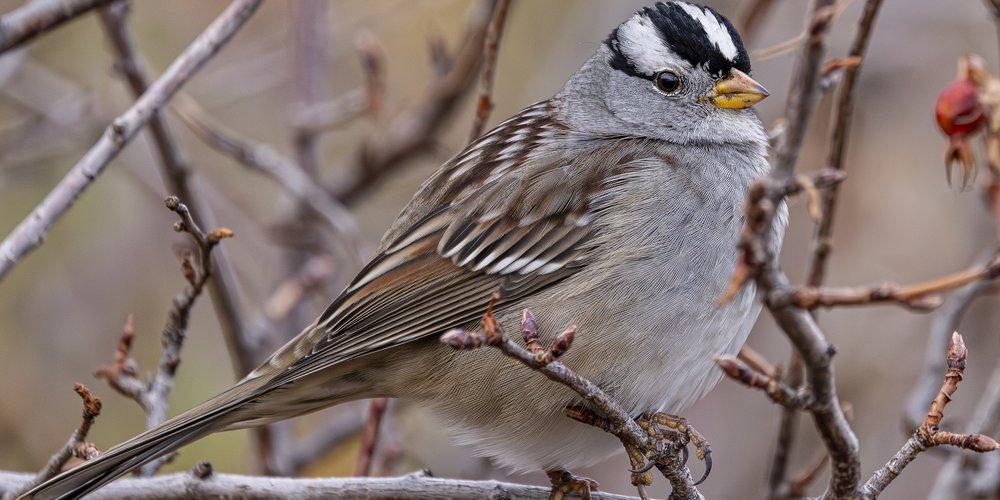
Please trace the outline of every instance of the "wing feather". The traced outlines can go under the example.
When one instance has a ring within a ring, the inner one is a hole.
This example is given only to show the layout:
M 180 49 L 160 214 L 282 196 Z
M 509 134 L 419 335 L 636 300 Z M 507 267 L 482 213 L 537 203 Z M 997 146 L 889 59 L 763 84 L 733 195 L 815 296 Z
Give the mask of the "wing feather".
M 578 152 L 567 147 L 568 131 L 545 112 L 547 104 L 541 103 L 499 126 L 452 160 L 427 181 L 384 238 L 378 254 L 308 331 L 290 342 L 251 376 L 273 375 L 264 392 L 335 364 L 443 332 L 450 328 L 474 323 L 481 315 L 491 292 L 500 291 L 500 305 L 524 298 L 581 271 L 593 257 L 595 249 L 589 243 L 597 230 L 596 216 L 608 207 L 594 206 L 615 177 L 625 172 L 634 157 L 621 153 L 618 137 L 583 145 Z M 521 150 L 511 149 L 506 139 L 517 135 L 524 144 Z M 511 169 L 502 176 L 493 175 L 498 165 Z

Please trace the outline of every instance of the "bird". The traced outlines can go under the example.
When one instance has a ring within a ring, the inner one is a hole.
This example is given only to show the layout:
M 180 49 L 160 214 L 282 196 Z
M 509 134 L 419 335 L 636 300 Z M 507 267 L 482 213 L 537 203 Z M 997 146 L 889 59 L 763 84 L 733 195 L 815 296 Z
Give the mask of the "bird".
M 599 463 L 622 449 L 615 437 L 564 416 L 563 407 L 587 404 L 575 393 L 514 362 L 495 349 L 459 352 L 438 341 L 452 328 L 474 328 L 492 294 L 498 295 L 492 312 L 506 331 L 517 331 L 524 309 L 532 310 L 544 342 L 571 323 L 579 325 L 573 346 L 560 361 L 600 387 L 632 415 L 659 411 L 678 414 L 705 395 L 723 376 L 712 357 L 739 351 L 762 307 L 752 282 L 725 304 L 719 303 L 734 267 L 744 199 L 752 180 L 769 172 L 767 135 L 752 106 L 769 95 L 751 76 L 750 57 L 732 23 L 711 7 L 675 0 L 644 6 L 615 28 L 553 97 L 528 106 L 477 139 L 437 169 L 418 190 L 383 237 L 372 259 L 319 317 L 236 385 L 184 412 L 35 487 L 21 498 L 78 498 L 149 461 L 214 432 L 263 425 L 352 400 L 379 397 L 402 398 L 428 407 L 457 440 L 511 472 L 546 470 L 550 474 Z M 785 231 L 784 207 L 766 237 L 777 247 Z

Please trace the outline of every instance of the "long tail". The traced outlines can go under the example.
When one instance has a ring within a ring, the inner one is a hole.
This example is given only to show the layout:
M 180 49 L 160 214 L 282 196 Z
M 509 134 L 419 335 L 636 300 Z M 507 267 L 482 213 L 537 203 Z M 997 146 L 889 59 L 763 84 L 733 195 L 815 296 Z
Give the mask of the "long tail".
M 236 421 L 234 414 L 246 400 L 246 392 L 237 390 L 241 387 L 237 386 L 105 452 L 98 457 L 62 473 L 25 493 L 17 500 L 28 499 L 46 500 L 53 499 L 75 499 L 93 491 L 149 461 L 164 455 L 204 436 L 223 429 Z

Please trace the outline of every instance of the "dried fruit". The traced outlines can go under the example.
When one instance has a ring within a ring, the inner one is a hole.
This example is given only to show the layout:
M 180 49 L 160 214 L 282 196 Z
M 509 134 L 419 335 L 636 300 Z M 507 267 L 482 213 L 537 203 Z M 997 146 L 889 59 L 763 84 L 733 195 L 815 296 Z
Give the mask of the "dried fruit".
M 949 185 L 951 184 L 953 165 L 957 161 L 961 166 L 963 171 L 961 187 L 964 191 L 975 177 L 975 156 L 968 139 L 983 129 L 987 121 L 987 113 L 980 96 L 980 85 L 983 79 L 982 63 L 978 57 L 969 55 L 962 58 L 959 62 L 958 78 L 942 90 L 938 97 L 935 108 L 935 114 L 939 127 L 950 138 L 945 156 L 946 174 Z

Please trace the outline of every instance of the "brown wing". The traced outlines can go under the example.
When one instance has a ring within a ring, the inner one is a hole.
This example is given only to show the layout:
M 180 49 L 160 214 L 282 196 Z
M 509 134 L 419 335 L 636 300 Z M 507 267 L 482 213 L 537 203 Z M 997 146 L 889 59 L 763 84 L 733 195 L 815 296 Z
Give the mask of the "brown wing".
M 255 372 L 258 376 L 274 370 L 282 370 L 269 386 L 279 385 L 349 359 L 441 333 L 450 328 L 475 322 L 480 316 L 491 293 L 499 290 L 501 303 L 512 302 L 567 278 L 587 265 L 595 250 L 589 243 L 596 229 L 595 220 L 605 208 L 596 201 L 633 158 L 614 145 L 620 138 L 582 140 L 571 137 L 564 127 L 548 119 L 544 102 L 505 122 L 439 170 L 421 189 L 383 241 L 379 253 L 317 321 L 313 328 L 296 338 L 273 356 L 271 362 Z

